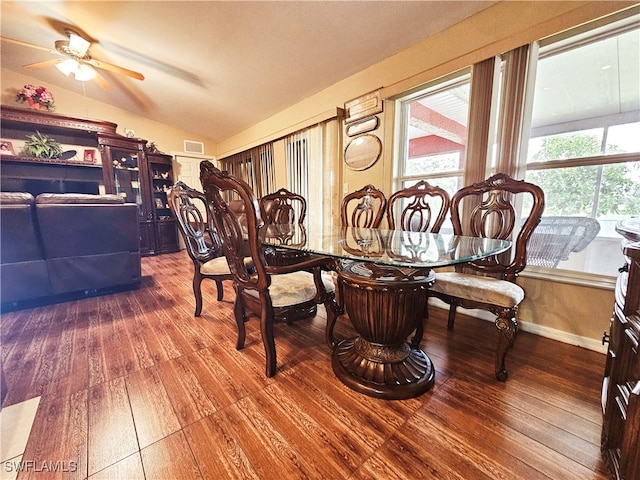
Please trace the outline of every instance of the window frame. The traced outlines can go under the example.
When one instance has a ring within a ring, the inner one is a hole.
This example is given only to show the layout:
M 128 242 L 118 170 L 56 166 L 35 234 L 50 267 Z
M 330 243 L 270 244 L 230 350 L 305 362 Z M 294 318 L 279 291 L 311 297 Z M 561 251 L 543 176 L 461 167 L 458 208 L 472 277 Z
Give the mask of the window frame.
M 480 108 L 473 108 L 475 75 L 476 69 L 482 62 L 419 86 L 394 98 L 396 102 L 396 122 L 397 132 L 392 187 L 393 192 L 402 189 L 404 182 L 422 180 L 436 180 L 440 178 L 463 175 L 463 184 L 467 185 L 498 171 L 506 173 L 517 178 L 524 178 L 528 171 L 587 166 L 601 166 L 638 161 L 640 156 L 639 152 L 605 154 L 579 158 L 527 163 L 530 138 L 537 138 L 540 130 L 532 132 L 531 127 L 536 69 L 540 59 L 639 28 L 637 9 L 629 9 L 514 49 L 495 58 L 493 83 L 489 83 L 490 72 L 481 77 L 481 81 L 485 82 L 483 96 L 493 95 L 490 107 L 480 102 Z M 467 71 L 471 71 L 468 130 L 466 153 L 462 170 L 450 170 L 414 175 L 405 175 L 405 167 L 409 152 L 409 119 L 408 110 L 410 102 L 448 88 Z M 555 280 L 565 283 L 594 286 L 609 289 L 615 282 L 615 276 L 589 272 L 582 270 L 564 270 L 560 268 L 530 266 L 521 275 Z M 634 112 L 627 115 L 629 122 L 617 121 L 614 125 L 637 122 Z M 483 134 L 472 138 L 471 130 L 477 127 L 484 129 Z M 492 147 L 497 149 L 496 161 L 492 163 L 491 154 Z M 605 129 L 612 125 L 600 122 L 596 127 Z M 498 118 L 498 129 L 491 124 Z M 483 149 L 482 142 L 489 142 Z
M 605 150 L 608 129 L 613 126 L 637 121 L 637 115 L 632 112 L 615 115 L 617 119 L 616 123 L 593 119 L 582 119 L 550 126 L 531 128 L 532 113 L 535 89 L 535 78 L 538 62 L 552 56 L 558 55 L 635 30 L 640 28 L 637 13 L 629 12 L 624 15 L 614 15 L 607 19 L 602 19 L 540 40 L 532 44 L 529 71 L 528 87 L 524 94 L 528 106 L 525 120 L 527 124 L 522 136 L 523 149 L 518 160 L 518 170 L 524 178 L 528 172 L 583 167 L 603 167 L 614 164 L 640 161 L 640 152 L 631 152 L 607 154 Z M 541 161 L 528 162 L 530 139 L 597 128 L 604 129 L 601 145 L 601 153 L 597 155 Z M 608 275 L 580 270 L 536 266 L 530 265 L 522 273 L 523 277 L 549 278 L 566 283 L 611 288 L 615 283 L 615 274 Z
M 409 110 L 411 103 L 425 97 L 443 92 L 450 89 L 468 83 L 471 87 L 471 68 L 468 67 L 434 81 L 424 86 L 418 91 L 400 97 L 396 101 L 399 106 L 398 110 L 400 117 L 400 132 L 408 132 Z M 404 188 L 405 182 L 416 182 L 420 180 L 430 181 L 441 178 L 458 177 L 464 182 L 465 171 L 467 163 L 466 160 L 466 147 L 465 147 L 462 160 L 462 168 L 453 170 L 416 175 L 407 175 L 404 173 L 409 154 L 409 142 L 408 138 L 404 138 L 399 147 L 398 157 L 399 161 L 395 162 L 395 172 L 393 184 L 394 191 Z M 448 153 L 446 152 L 440 152 L 439 154 Z

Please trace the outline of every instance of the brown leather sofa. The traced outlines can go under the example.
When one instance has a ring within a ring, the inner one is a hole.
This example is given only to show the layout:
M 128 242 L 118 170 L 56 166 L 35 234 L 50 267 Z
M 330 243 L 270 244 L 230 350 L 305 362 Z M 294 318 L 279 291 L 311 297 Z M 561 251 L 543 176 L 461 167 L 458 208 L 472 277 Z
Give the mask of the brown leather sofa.
M 125 204 L 120 197 L 113 195 L 61 194 L 40 194 L 35 199 L 28 193 L 0 192 L 0 299 L 2 311 L 138 287 L 141 280 L 139 227 L 136 204 Z

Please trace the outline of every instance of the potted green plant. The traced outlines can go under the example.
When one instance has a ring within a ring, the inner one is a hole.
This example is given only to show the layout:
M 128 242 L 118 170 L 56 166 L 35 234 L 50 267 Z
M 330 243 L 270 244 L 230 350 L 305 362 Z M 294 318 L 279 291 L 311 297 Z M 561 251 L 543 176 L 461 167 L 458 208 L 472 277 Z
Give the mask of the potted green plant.
M 58 141 L 52 138 L 42 134 L 36 130 L 36 133 L 31 135 L 26 136 L 27 140 L 24 147 L 27 155 L 32 157 L 41 158 L 58 158 L 62 152 L 62 149 Z

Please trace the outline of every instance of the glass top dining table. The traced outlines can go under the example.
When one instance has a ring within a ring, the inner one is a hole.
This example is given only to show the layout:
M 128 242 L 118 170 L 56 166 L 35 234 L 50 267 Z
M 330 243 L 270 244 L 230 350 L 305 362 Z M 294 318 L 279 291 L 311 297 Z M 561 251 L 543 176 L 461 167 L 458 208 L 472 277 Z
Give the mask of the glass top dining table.
M 422 323 L 427 307 L 427 290 L 438 278 L 431 269 L 465 263 L 499 254 L 512 246 L 510 241 L 474 237 L 380 229 L 330 226 L 321 230 L 294 224 L 268 225 L 261 230 L 264 245 L 277 248 L 285 253 L 322 255 L 334 260 L 337 277 L 340 314 L 346 313 L 358 335 L 339 341 L 332 351 L 332 367 L 337 377 L 351 389 L 373 397 L 387 399 L 404 399 L 421 395 L 434 385 L 435 370 L 430 359 L 422 349 L 411 347 L 406 338 Z
M 511 242 L 497 239 L 463 236 L 444 233 L 430 233 L 355 227 L 328 226 L 319 231 L 304 225 L 292 224 L 267 225 L 262 231 L 265 238 L 262 243 L 287 249 L 307 252 L 347 260 L 355 260 L 399 267 L 407 267 L 417 269 L 443 267 L 473 261 L 503 252 L 511 246 Z

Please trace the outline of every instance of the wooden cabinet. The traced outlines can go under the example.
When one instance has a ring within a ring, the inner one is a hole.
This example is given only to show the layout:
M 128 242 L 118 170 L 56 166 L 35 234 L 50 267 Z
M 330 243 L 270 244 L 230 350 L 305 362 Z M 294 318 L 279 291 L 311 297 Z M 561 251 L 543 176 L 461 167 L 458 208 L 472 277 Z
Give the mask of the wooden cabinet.
M 107 192 L 123 196 L 125 203 L 137 203 L 140 226 L 141 250 L 141 255 L 151 255 L 155 253 L 156 249 L 153 220 L 153 213 L 149 193 L 150 189 L 148 169 L 144 150 L 145 144 L 144 140 L 111 135 L 100 135 L 98 138 L 105 175 L 105 185 Z
M 602 392 L 603 423 L 602 438 L 602 448 L 607 462 L 615 478 L 627 480 L 640 480 L 640 277 L 640 219 L 635 218 L 619 224 L 616 229 L 625 239 L 623 250 L 627 261 L 621 269 L 616 285 L 614 310 L 609 335 L 609 343 Z
M 77 150 L 75 157 L 67 160 L 33 158 L 21 156 L 19 150 L 10 155 L 1 155 L 0 188 L 6 191 L 25 191 L 36 195 L 40 193 L 111 193 L 123 196 L 126 202 L 137 204 L 140 226 L 141 254 L 146 255 L 171 252 L 179 250 L 177 226 L 166 205 L 166 190 L 174 181 L 171 156 L 146 150 L 146 140 L 126 137 L 116 133 L 116 123 L 84 119 L 3 105 L 0 113 L 3 140 L 15 139 L 16 146 L 24 140 L 26 135 L 38 131 L 54 138 L 63 144 Z
M 174 176 L 171 156 L 159 153 L 147 153 L 148 162 L 151 182 L 150 186 L 152 195 L 151 201 L 153 221 L 155 225 L 154 234 L 155 232 L 156 246 L 158 253 L 166 253 L 178 251 L 179 247 L 177 225 L 169 207 L 167 197 L 167 192 L 174 182 Z
M 91 120 L 87 120 L 3 105 L 0 111 L 2 138 L 12 143 L 13 152 L 4 151 L 1 157 L 1 188 L 6 191 L 25 191 L 36 195 L 40 193 L 106 193 L 105 180 L 101 162 L 96 154 L 98 149 L 97 136 L 103 134 L 115 134 L 117 125 L 113 123 Z M 62 145 L 66 153 L 76 152 L 71 158 L 66 155 L 64 159 L 46 159 L 23 156 L 22 147 L 27 136 L 37 132 L 55 139 Z

